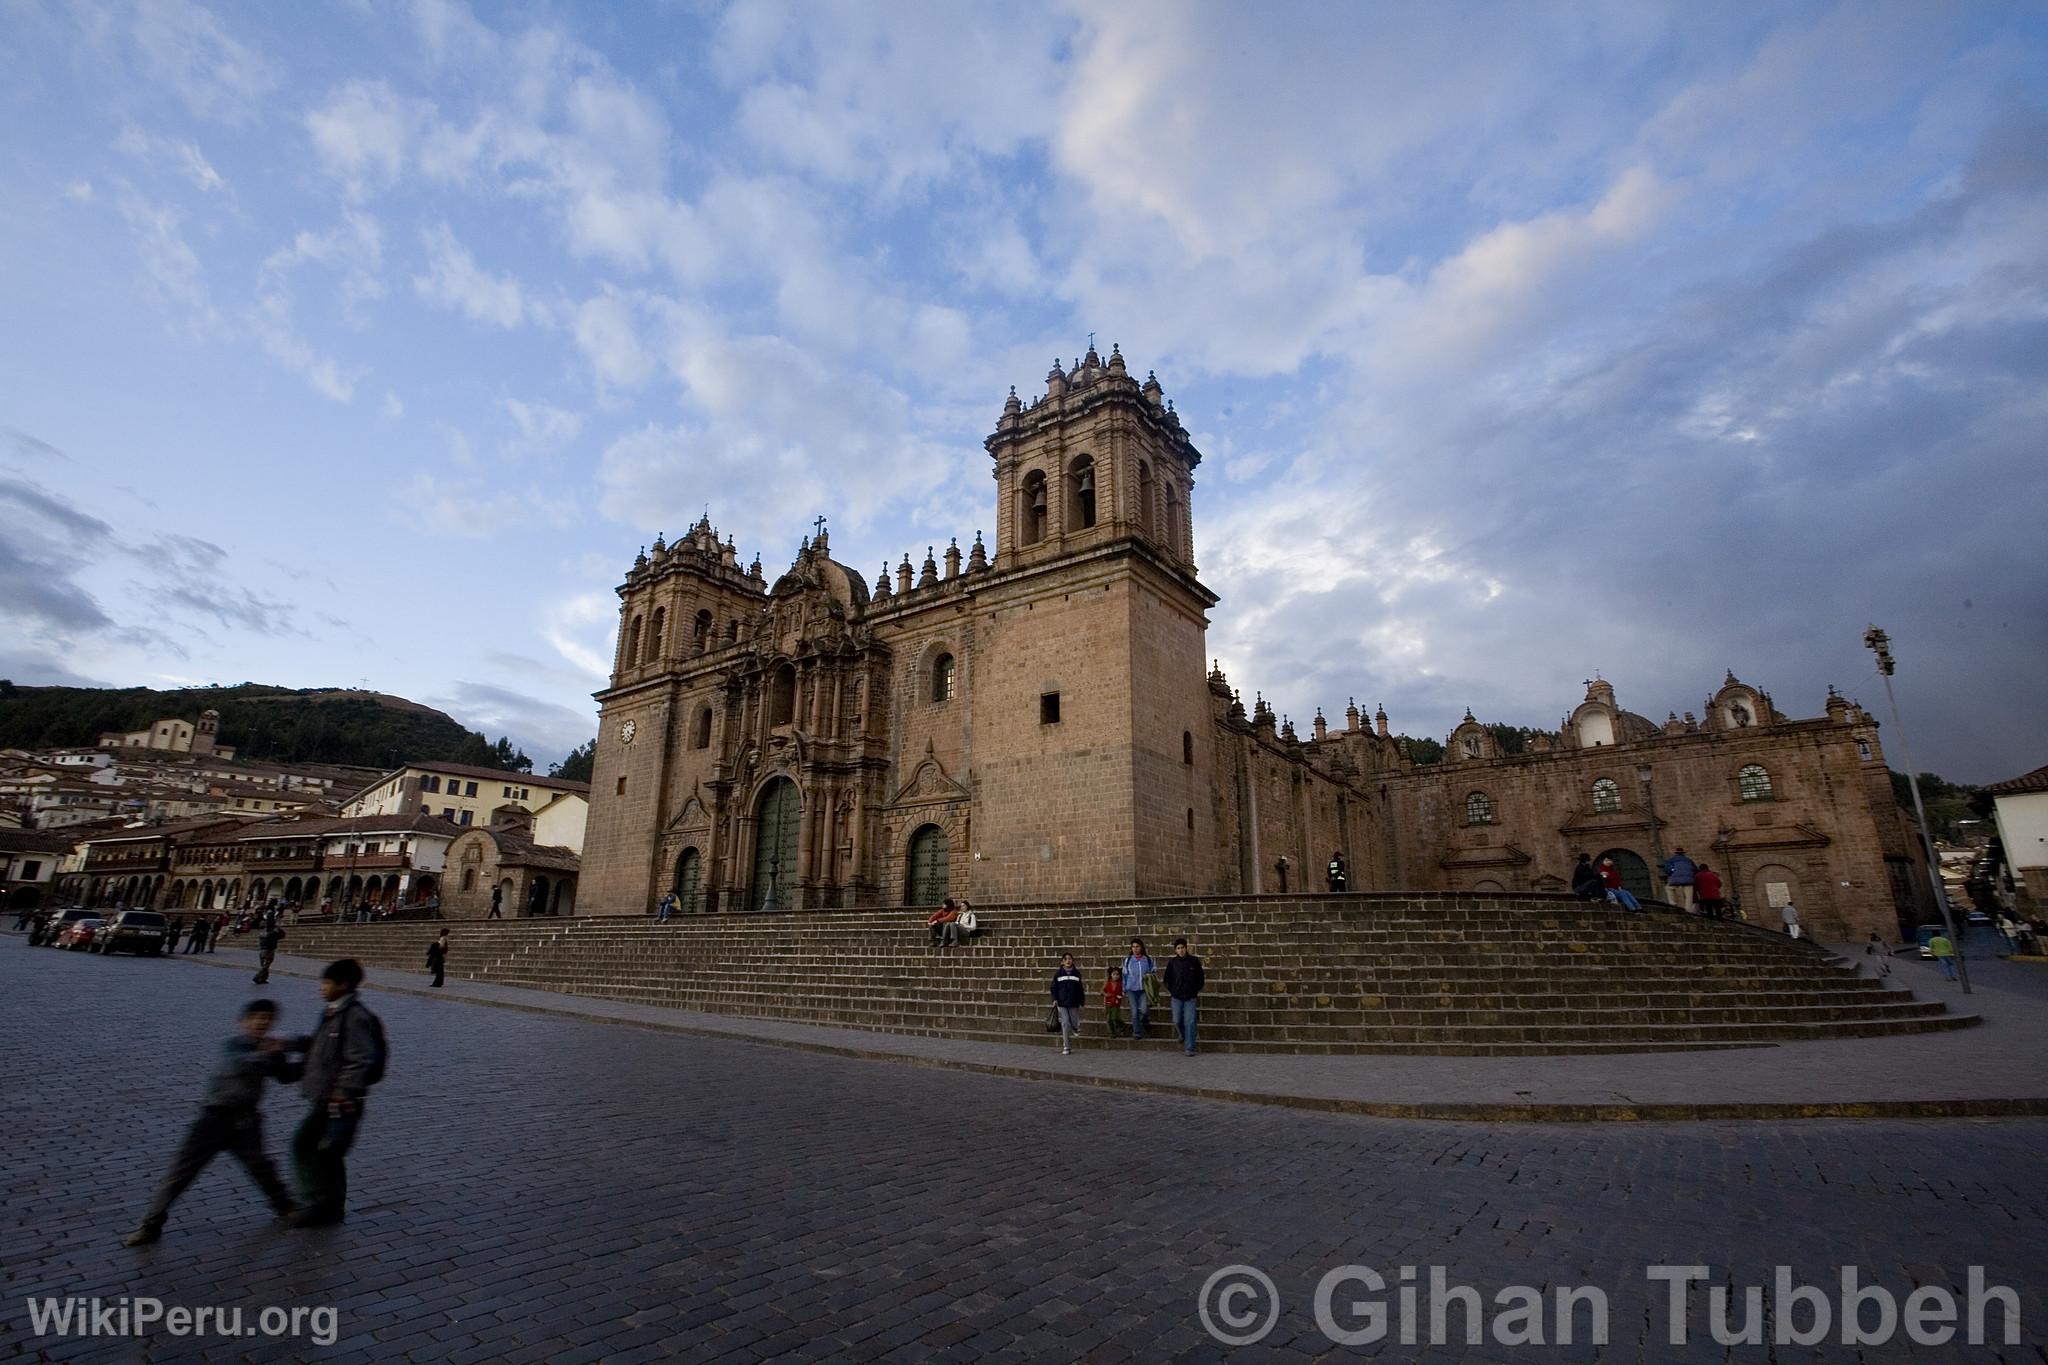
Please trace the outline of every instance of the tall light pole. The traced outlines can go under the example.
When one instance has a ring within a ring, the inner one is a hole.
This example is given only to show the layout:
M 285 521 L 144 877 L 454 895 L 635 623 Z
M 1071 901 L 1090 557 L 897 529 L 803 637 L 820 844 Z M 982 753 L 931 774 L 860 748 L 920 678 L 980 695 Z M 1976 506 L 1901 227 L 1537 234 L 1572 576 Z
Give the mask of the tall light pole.
M 1875 655 L 1879 673 L 1883 678 L 1895 730 L 1906 766 L 1935 902 L 1942 915 L 1946 934 L 1954 948 L 1963 994 L 1972 994 L 1962 936 L 1958 932 L 1941 878 L 1939 861 L 1930 832 L 1915 768 L 1904 733 L 1891 680 L 1895 667 L 1887 633 L 1873 624 L 1865 632 L 1864 643 Z

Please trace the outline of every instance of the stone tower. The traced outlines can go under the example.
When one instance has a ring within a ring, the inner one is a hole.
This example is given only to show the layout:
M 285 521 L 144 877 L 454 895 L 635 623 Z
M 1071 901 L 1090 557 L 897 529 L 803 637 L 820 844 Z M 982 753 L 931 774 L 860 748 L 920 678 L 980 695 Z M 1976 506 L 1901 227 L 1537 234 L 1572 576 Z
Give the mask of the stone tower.
M 1142 540 L 1159 556 L 1193 575 L 1189 509 L 1194 470 L 1201 458 L 1153 375 L 1141 385 L 1129 376 L 1119 350 L 1114 347 L 1105 365 L 1092 347 L 1070 372 L 1053 363 L 1044 396 L 1026 407 L 1012 391 L 994 434 L 984 443 L 996 464 L 998 565 L 1009 568 L 1069 554 L 1127 537 Z

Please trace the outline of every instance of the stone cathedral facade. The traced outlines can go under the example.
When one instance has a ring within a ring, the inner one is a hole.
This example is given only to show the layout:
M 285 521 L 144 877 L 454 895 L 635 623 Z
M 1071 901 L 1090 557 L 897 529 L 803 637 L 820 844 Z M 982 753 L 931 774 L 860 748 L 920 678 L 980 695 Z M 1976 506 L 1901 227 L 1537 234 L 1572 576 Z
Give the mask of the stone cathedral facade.
M 1205 665 L 1206 615 L 1218 600 L 1197 578 L 1190 501 L 1201 456 L 1159 384 L 1092 350 L 1027 405 L 1012 392 L 986 445 L 996 489 L 995 541 L 885 568 L 872 584 L 835 558 L 822 524 L 772 584 L 705 520 L 638 557 L 623 583 L 616 669 L 604 692 L 579 900 L 582 913 L 644 914 L 666 890 L 694 912 L 934 903 L 950 893 L 989 903 L 1320 890 L 1333 851 L 1350 863 L 1352 890 L 1560 888 L 1576 851 L 1611 852 L 1645 890 L 1650 868 L 1678 846 L 1719 866 L 1753 918 L 1787 898 L 1823 933 L 1884 929 L 1917 916 L 1912 842 L 1892 800 L 1873 721 L 1832 693 L 1825 717 L 1795 721 L 1731 674 L 1695 716 L 1654 724 L 1617 706 L 1611 685 L 1595 680 L 1554 741 L 1510 755 L 1471 717 L 1450 736 L 1444 763 L 1415 765 L 1378 714 L 1368 724 L 1353 705 L 1338 729 L 1318 717 L 1307 740 Z

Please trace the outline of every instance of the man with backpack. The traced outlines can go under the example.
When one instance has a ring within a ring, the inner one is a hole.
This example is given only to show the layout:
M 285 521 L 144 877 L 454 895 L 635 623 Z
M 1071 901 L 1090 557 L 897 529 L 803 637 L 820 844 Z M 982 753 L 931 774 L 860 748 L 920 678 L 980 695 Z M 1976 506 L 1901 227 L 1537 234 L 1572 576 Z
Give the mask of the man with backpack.
M 389 1056 L 382 1021 L 358 999 L 364 970 L 353 958 L 330 963 L 318 984 L 327 1010 L 314 1034 L 293 1043 L 305 1056 L 301 1090 L 311 1106 L 294 1134 L 291 1147 L 302 1207 L 291 1219 L 295 1226 L 317 1226 L 340 1222 L 344 1215 L 347 1183 L 345 1157 L 361 1124 L 367 1090 L 382 1079 Z

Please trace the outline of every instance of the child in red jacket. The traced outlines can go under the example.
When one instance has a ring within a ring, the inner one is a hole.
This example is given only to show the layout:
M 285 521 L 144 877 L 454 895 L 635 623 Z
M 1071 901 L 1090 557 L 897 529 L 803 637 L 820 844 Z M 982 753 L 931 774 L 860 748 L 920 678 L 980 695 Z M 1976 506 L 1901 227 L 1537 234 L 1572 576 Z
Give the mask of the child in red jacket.
M 1111 1037 L 1121 1037 L 1128 1033 L 1123 1014 L 1124 993 L 1119 969 L 1113 966 L 1108 969 L 1102 993 L 1108 1029 Z

